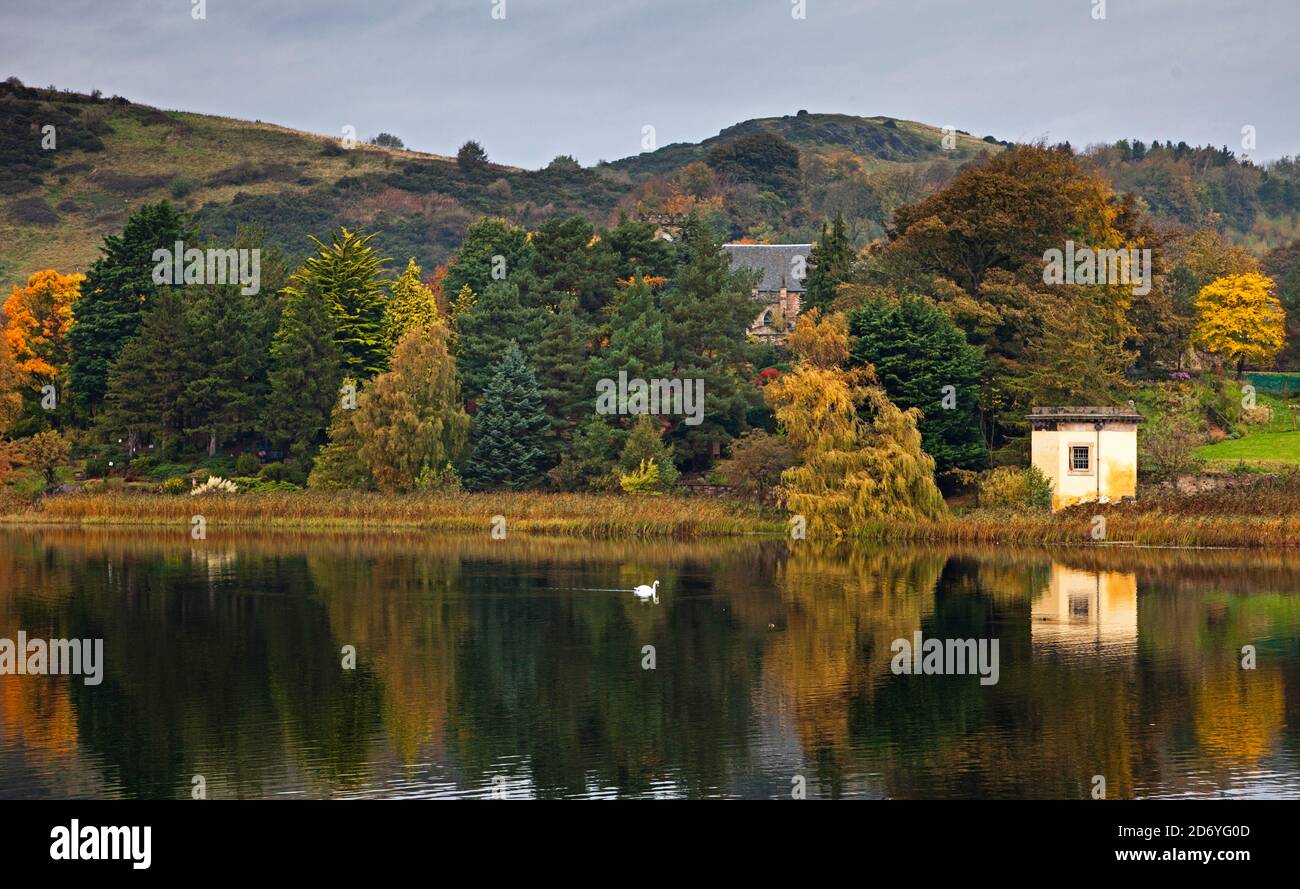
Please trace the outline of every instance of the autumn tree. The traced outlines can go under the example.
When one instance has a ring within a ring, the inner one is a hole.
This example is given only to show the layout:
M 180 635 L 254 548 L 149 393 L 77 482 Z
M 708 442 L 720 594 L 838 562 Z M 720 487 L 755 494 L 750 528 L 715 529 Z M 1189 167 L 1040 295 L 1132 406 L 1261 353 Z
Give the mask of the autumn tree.
M 41 472 L 47 485 L 55 484 L 57 470 L 67 462 L 71 450 L 69 442 L 59 431 L 47 430 L 36 434 L 21 442 L 23 461 Z
M 405 334 L 394 351 L 391 370 L 375 378 L 358 399 L 355 420 L 358 456 L 368 469 L 378 488 L 389 493 L 413 490 L 425 476 L 442 474 L 463 461 L 471 421 L 461 405 L 455 362 L 449 350 L 449 334 L 444 324 L 436 323 L 426 328 L 414 328 Z
M 1196 298 L 1197 323 L 1192 335 L 1195 345 L 1237 366 L 1239 378 L 1247 361 L 1262 365 L 1272 360 L 1285 346 L 1285 313 L 1279 300 L 1274 295 L 1274 282 L 1264 275 L 1252 273 L 1219 278 L 1202 288 Z
M 20 388 L 23 380 L 23 376 L 12 356 L 6 338 L 0 338 L 0 483 L 6 481 L 12 466 L 18 457 L 11 442 L 7 441 L 5 437 L 20 417 L 23 410 L 23 400 Z
M 384 311 L 384 333 L 391 349 L 409 330 L 428 327 L 438 320 L 439 314 L 436 295 L 432 287 L 422 281 L 422 270 L 411 257 L 406 268 L 392 284 L 391 294 Z
M 1065 149 L 1019 144 L 965 169 L 941 190 L 915 204 L 897 207 L 886 253 L 892 261 L 955 282 L 970 294 L 976 296 L 990 271 L 1027 272 L 1026 281 L 1041 276 L 1044 250 L 1063 247 L 1067 240 L 1093 247 L 1120 246 L 1114 230 L 1119 208 L 1112 191 L 1099 174 Z
M 53 380 L 61 375 L 71 361 L 71 346 L 67 337 L 73 321 L 73 310 L 86 276 L 79 274 L 64 275 L 51 268 L 31 274 L 24 287 L 14 287 L 3 308 L 6 321 L 5 336 L 20 370 L 29 376 Z
M 835 366 L 820 366 L 800 354 L 793 370 L 767 385 L 763 392 L 774 410 L 778 425 L 798 452 L 801 463 L 784 471 L 777 499 L 785 509 L 806 519 L 808 532 L 840 537 L 864 532 L 871 523 L 887 520 L 935 519 L 947 511 L 934 480 L 935 461 L 922 450 L 918 409 L 903 411 L 893 404 L 866 369 L 845 370 Z M 817 322 L 827 327 L 826 336 L 832 338 L 843 323 L 834 317 Z

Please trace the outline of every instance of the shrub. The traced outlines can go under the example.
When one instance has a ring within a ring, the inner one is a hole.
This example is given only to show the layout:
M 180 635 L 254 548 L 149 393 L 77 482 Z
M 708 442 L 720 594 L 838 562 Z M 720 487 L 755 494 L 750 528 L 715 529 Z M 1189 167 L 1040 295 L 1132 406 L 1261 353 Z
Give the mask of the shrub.
M 1195 464 L 1193 453 L 1200 440 L 1191 419 L 1184 415 L 1170 414 L 1153 423 L 1143 432 L 1140 442 L 1140 454 L 1142 461 L 1157 480 L 1171 479 L 1193 468 Z
M 37 434 L 21 443 L 23 460 L 42 473 L 47 484 L 53 485 L 56 480 L 56 470 L 66 462 L 70 452 L 70 444 L 58 431 L 45 431 Z
M 427 465 L 422 468 L 416 482 L 417 490 L 428 492 L 443 492 L 447 493 L 458 492 L 462 490 L 461 478 L 459 474 L 451 463 L 447 463 L 441 470 L 436 470 Z
M 109 463 L 111 458 L 101 455 L 91 456 L 85 461 L 84 472 L 87 478 L 102 478 L 108 475 L 110 468 Z
M 191 495 L 195 496 L 213 494 L 238 493 L 238 487 L 234 482 L 218 476 L 210 476 L 204 483 L 191 490 Z
M 619 486 L 628 494 L 647 496 L 659 496 L 663 494 L 658 463 L 652 458 L 642 460 L 638 468 L 630 473 L 619 475 Z
M 181 494 L 187 489 L 188 485 L 185 479 L 180 477 L 174 477 L 168 479 L 162 483 L 161 489 L 164 494 L 177 495 Z
M 243 453 L 238 456 L 235 462 L 235 474 L 239 476 L 254 476 L 258 475 L 262 467 L 260 460 L 255 455 L 248 453 Z
M 182 200 L 194 191 L 198 184 L 193 179 L 183 176 L 179 176 L 172 180 L 170 187 L 170 192 L 173 198 L 178 200 Z
M 275 462 L 264 465 L 258 475 L 262 480 L 270 482 L 284 482 L 300 487 L 307 484 L 307 472 L 301 464 L 296 462 L 292 463 Z
M 618 460 L 620 475 L 635 475 L 643 470 L 647 460 L 656 464 L 656 478 L 661 489 L 665 490 L 674 486 L 679 478 L 679 473 L 673 461 L 672 450 L 662 439 L 663 430 L 658 418 L 643 413 L 637 419 L 628 435 Z
M 1241 422 L 1247 425 L 1271 425 L 1273 418 L 1273 410 L 1269 407 L 1265 405 L 1259 405 L 1255 407 L 1243 410 L 1240 418 Z
M 796 453 L 784 436 L 771 435 L 762 430 L 751 430 L 731 444 L 730 458 L 719 465 L 718 472 L 725 483 L 750 496 L 764 496 L 779 484 L 782 472 L 796 463 Z
M 1002 466 L 982 474 L 977 482 L 978 503 L 980 507 L 990 509 L 1023 510 L 1049 510 L 1051 506 L 1052 487 L 1050 482 L 1037 467 L 1031 466 L 1026 469 L 1009 466 Z

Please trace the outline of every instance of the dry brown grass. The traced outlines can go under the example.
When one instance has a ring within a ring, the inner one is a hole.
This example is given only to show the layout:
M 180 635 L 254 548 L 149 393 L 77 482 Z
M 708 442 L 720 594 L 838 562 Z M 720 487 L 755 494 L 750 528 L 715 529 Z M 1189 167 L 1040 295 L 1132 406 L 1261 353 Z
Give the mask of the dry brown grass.
M 82 524 L 189 525 L 193 516 L 202 515 L 209 527 L 329 528 L 402 528 L 479 531 L 490 528 L 494 516 L 504 516 L 508 530 L 588 537 L 684 538 L 774 532 L 785 528 L 781 520 L 746 505 L 701 498 L 525 493 L 468 493 L 394 496 L 363 492 L 283 492 L 195 497 L 117 492 L 49 497 L 38 505 L 0 517 L 0 522 L 15 524 Z

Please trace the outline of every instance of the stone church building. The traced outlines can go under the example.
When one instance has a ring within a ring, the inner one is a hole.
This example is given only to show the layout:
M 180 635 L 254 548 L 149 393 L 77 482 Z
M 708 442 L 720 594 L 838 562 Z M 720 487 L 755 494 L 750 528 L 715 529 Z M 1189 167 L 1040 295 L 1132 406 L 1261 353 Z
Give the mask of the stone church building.
M 758 280 L 753 293 L 756 304 L 756 314 L 749 332 L 758 339 L 779 343 L 794 326 L 799 312 L 805 285 L 807 264 L 812 250 L 812 244 L 725 244 L 722 249 L 730 256 L 732 269 L 758 273 Z

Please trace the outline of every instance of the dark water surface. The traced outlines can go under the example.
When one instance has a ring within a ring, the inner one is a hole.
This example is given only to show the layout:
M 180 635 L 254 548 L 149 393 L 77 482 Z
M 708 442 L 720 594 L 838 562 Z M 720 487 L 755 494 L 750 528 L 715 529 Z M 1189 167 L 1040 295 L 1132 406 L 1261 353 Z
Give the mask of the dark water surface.
M 809 796 L 938 798 L 1087 797 L 1101 774 L 1109 797 L 1300 797 L 1300 553 L 874 548 L 830 550 L 778 542 L 638 543 L 388 535 L 211 534 L 206 542 L 176 531 L 30 529 L 0 531 L 0 638 L 103 638 L 104 681 L 96 687 L 70 676 L 0 675 L 0 797 L 187 797 L 200 775 L 210 798 L 295 796 L 788 797 L 801 779 Z M 999 640 L 999 682 L 985 686 L 973 675 L 895 675 L 890 644 L 919 632 L 926 638 Z M 640 603 L 625 589 L 660 579 L 660 604 Z M 1257 668 L 1241 669 L 1242 646 L 1255 646 Z M 355 670 L 343 668 L 345 645 L 356 648 Z

